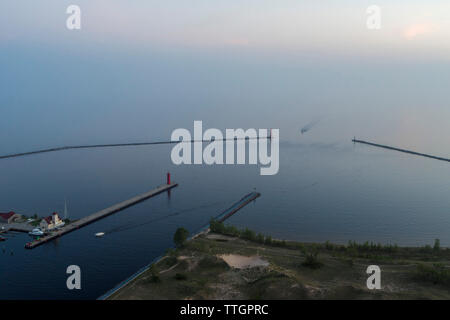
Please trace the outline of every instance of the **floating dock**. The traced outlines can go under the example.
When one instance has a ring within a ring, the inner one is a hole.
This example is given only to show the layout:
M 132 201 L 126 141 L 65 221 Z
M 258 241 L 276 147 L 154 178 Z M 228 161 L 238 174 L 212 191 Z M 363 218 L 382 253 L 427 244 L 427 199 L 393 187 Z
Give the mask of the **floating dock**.
M 44 236 L 37 240 L 30 242 L 25 245 L 25 248 L 32 249 L 42 244 L 46 243 L 85 226 L 98 220 L 106 217 L 112 214 L 157 195 L 161 193 L 169 190 L 177 186 L 177 183 L 168 183 L 142 194 L 107 208 L 80 219 L 61 228 L 55 231 L 48 235 Z
M 354 138 L 351 142 L 358 143 L 374 146 L 377 147 L 391 150 L 410 154 L 429 158 L 442 161 L 450 162 L 450 159 L 431 155 L 417 152 L 409 150 L 403 149 L 398 148 L 385 145 L 378 144 L 361 140 L 358 140 Z

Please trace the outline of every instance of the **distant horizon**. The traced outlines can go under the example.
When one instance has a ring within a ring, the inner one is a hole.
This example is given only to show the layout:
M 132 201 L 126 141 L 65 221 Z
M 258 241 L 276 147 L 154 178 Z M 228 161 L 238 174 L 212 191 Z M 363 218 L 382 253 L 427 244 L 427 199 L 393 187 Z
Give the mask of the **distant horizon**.
M 140 0 L 131 4 L 125 1 L 76 1 L 82 10 L 82 30 L 70 31 L 65 28 L 66 8 L 72 2 L 62 1 L 56 5 L 50 0 L 28 3 L 4 0 L 0 14 L 0 58 L 4 62 L 0 79 L 2 115 L 0 119 L 0 154 L 13 153 L 36 148 L 89 143 L 96 144 L 152 140 L 167 140 L 174 129 L 188 126 L 195 120 L 202 120 L 210 127 L 224 128 L 279 127 L 281 141 L 305 143 L 329 143 L 346 142 L 354 136 L 443 156 L 450 145 L 448 93 L 450 58 L 450 21 L 446 16 L 447 2 L 399 1 L 393 4 L 385 0 L 376 3 L 381 9 L 381 30 L 367 30 L 367 8 L 375 3 L 364 1 L 306 3 L 290 0 L 276 2 L 247 0 L 239 2 L 178 1 L 169 3 Z M 307 135 L 299 135 L 300 129 L 317 117 L 323 117 L 323 121 Z

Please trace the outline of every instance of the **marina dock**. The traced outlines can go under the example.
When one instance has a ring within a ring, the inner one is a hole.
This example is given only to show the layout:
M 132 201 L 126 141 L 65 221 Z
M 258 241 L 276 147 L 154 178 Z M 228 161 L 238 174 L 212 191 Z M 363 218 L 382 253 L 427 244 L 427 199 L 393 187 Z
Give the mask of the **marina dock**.
M 377 147 L 391 150 L 410 154 L 429 158 L 442 161 L 450 162 L 450 159 L 431 155 L 417 152 L 409 150 L 403 149 L 398 148 L 385 145 L 378 144 L 361 140 L 358 140 L 354 138 L 353 140 L 352 138 L 352 142 L 357 143 L 364 144 Z
M 61 228 L 56 231 L 37 240 L 30 242 L 25 245 L 25 248 L 32 249 L 38 246 L 53 240 L 73 231 L 77 230 L 89 224 L 136 204 L 161 193 L 169 190 L 177 186 L 177 183 L 171 183 L 168 180 L 168 184 L 165 184 L 147 192 L 124 201 L 102 210 L 80 219 Z

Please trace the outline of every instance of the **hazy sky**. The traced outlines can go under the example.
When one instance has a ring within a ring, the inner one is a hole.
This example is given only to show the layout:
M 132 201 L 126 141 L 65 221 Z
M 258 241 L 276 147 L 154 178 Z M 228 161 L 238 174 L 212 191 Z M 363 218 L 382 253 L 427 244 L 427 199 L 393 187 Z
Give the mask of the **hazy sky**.
M 0 8 L 0 154 L 36 147 L 83 143 L 168 139 L 172 130 L 181 127 L 192 128 L 193 120 L 203 120 L 206 127 L 231 128 L 244 127 L 281 128 L 281 140 L 304 142 L 347 142 L 352 136 L 449 155 L 450 117 L 449 89 L 450 79 L 450 3 L 446 0 L 423 1 L 413 0 L 380 1 L 348 0 L 297 1 L 291 0 L 209 0 L 171 1 L 79 0 L 63 1 L 1 0 Z M 66 28 L 66 7 L 71 4 L 80 5 L 82 12 L 82 30 L 71 31 Z M 369 30 L 366 26 L 368 5 L 378 5 L 381 9 L 381 30 Z M 308 135 L 299 136 L 300 128 L 319 116 L 322 120 Z

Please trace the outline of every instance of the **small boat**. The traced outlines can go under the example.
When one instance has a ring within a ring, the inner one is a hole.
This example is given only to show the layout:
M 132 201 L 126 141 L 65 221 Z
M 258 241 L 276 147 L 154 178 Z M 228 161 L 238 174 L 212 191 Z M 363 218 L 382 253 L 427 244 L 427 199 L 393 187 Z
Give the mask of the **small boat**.
M 98 232 L 100 233 L 96 233 L 95 236 L 98 237 L 102 237 L 106 234 L 103 232 Z
M 43 236 L 44 234 L 44 232 L 38 228 L 33 229 L 30 233 L 29 231 L 29 235 L 36 236 Z

